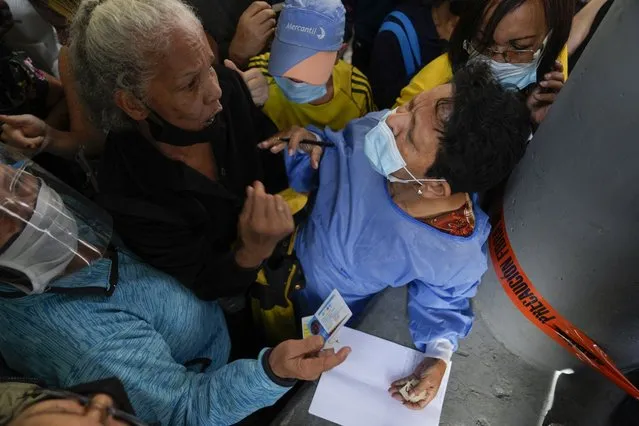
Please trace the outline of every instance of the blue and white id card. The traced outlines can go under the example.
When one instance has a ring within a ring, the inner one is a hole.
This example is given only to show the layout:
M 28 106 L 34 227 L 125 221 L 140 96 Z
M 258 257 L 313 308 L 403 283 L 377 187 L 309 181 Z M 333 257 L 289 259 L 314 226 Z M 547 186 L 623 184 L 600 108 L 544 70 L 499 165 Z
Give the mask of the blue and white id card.
M 325 348 L 332 346 L 337 339 L 338 332 L 352 316 L 351 311 L 340 294 L 337 290 L 333 290 L 329 296 L 320 307 L 314 315 L 302 318 L 302 329 L 304 338 L 315 335 L 319 335 L 323 337 L 325 342 Z

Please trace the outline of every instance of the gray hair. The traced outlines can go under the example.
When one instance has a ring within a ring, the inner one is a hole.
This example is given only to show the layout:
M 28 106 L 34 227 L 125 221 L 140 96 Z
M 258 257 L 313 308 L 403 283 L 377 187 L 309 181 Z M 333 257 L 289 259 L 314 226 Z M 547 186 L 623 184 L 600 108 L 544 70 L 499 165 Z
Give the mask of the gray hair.
M 147 102 L 147 88 L 161 66 L 161 60 L 167 56 L 171 41 L 171 35 L 178 28 L 194 31 L 202 28 L 199 20 L 190 7 L 179 0 L 83 0 L 75 14 L 71 28 L 70 61 L 80 98 L 93 124 L 103 131 L 132 128 L 133 120 L 115 104 L 114 95 L 118 89 L 127 91 L 142 101 Z

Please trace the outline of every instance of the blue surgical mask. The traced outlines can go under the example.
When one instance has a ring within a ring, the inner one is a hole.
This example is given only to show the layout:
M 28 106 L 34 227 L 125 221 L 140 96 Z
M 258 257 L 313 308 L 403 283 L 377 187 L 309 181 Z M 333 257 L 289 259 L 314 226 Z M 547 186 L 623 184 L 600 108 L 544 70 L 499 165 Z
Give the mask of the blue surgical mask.
M 541 57 L 541 49 L 535 52 L 533 61 L 529 63 L 516 63 L 500 62 L 493 59 L 476 51 L 469 42 L 464 42 L 464 47 L 469 54 L 469 61 L 483 61 L 487 63 L 496 79 L 502 87 L 507 88 L 515 87 L 521 91 L 530 85 L 537 83 L 537 72 Z
M 365 135 L 364 150 L 365 154 L 375 171 L 385 177 L 391 182 L 406 183 L 417 183 L 421 186 L 423 186 L 422 182 L 444 182 L 446 179 L 418 179 L 406 168 L 406 163 L 399 150 L 393 133 L 386 121 L 388 117 L 397 110 L 393 110 L 387 112 L 381 119 L 378 124 Z M 399 179 L 391 174 L 403 169 L 413 178 L 409 180 Z
M 532 63 L 522 64 L 500 62 L 490 59 L 488 63 L 494 75 L 501 85 L 501 86 L 506 88 L 511 87 L 517 87 L 520 91 L 537 82 L 537 71 L 539 64 L 541 55 L 538 51 L 535 58 Z
M 306 104 L 325 96 L 327 92 L 326 85 L 313 85 L 302 82 L 295 82 L 287 78 L 274 76 L 274 79 L 286 97 L 292 102 L 298 104 Z

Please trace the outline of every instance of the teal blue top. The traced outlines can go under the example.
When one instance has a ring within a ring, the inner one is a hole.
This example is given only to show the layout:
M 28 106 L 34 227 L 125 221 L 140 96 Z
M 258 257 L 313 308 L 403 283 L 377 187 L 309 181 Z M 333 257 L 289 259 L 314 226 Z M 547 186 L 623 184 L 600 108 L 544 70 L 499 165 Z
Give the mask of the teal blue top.
M 113 279 L 112 260 L 103 259 L 84 269 L 55 281 L 51 287 L 77 289 L 95 288 L 108 290 L 111 286 L 109 279 L 116 284 L 110 297 L 103 291 L 98 295 L 61 294 L 52 292 L 18 298 L 0 298 L 0 347 L 9 367 L 26 375 L 43 379 L 51 386 L 66 387 L 103 378 L 116 376 L 123 382 L 137 415 L 146 422 L 160 422 L 164 425 L 225 425 L 237 422 L 256 410 L 273 404 L 290 388 L 279 386 L 269 379 L 260 360 L 239 360 L 229 364 L 230 341 L 223 313 L 217 303 L 200 300 L 173 278 L 146 265 L 130 254 L 118 252 L 117 280 Z M 0 285 L 0 292 L 14 290 L 8 286 Z M 193 364 L 194 360 L 205 361 Z

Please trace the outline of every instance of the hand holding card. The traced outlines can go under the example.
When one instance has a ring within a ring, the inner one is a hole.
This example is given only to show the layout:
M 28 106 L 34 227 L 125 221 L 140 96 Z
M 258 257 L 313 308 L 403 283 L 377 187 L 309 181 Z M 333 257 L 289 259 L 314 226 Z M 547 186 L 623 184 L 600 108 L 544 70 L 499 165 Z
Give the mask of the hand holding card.
M 313 316 L 306 317 L 302 318 L 302 329 L 304 338 L 319 335 L 324 339 L 325 343 L 324 348 L 331 348 L 337 340 L 339 334 L 339 330 L 345 325 L 352 316 L 351 311 L 340 294 L 337 290 L 333 290 L 329 296 L 324 302 Z

